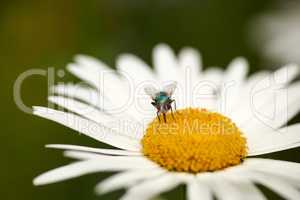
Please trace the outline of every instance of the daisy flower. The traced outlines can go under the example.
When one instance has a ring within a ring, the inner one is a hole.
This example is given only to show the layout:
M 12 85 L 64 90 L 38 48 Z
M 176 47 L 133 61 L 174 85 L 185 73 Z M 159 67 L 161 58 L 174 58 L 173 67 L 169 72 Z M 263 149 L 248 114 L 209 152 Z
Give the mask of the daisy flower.
M 275 61 L 282 63 L 291 62 L 295 62 L 300 63 L 300 53 L 299 49 L 300 43 L 300 1 L 288 2 L 284 1 L 279 5 L 277 9 L 265 13 L 255 18 L 251 26 L 252 38 L 253 42 L 257 48 L 268 60 Z
M 191 48 L 183 48 L 177 57 L 167 45 L 161 44 L 153 49 L 153 70 L 144 62 L 134 55 L 126 54 L 119 56 L 116 63 L 117 70 L 113 70 L 97 59 L 81 55 L 75 57 L 75 61 L 66 68 L 89 85 L 77 84 L 61 84 L 53 87 L 53 96 L 49 96 L 49 101 L 71 112 L 66 112 L 43 107 L 34 107 L 34 114 L 59 123 L 73 129 L 102 143 L 105 143 L 115 148 L 95 148 L 64 144 L 51 144 L 46 147 L 66 150 L 63 155 L 77 160 L 70 164 L 54 169 L 43 174 L 34 179 L 34 185 L 43 185 L 98 172 L 119 172 L 96 185 L 95 192 L 101 194 L 124 188 L 126 192 L 121 200 L 140 200 L 153 198 L 182 184 L 186 185 L 186 198 L 190 200 L 201 199 L 254 199 L 266 199 L 262 193 L 254 184 L 261 184 L 271 189 L 286 199 L 300 199 L 300 164 L 292 162 L 252 157 L 297 147 L 300 145 L 300 124 L 286 126 L 287 121 L 297 114 L 300 108 L 300 82 L 291 82 L 299 74 L 299 68 L 295 65 L 287 65 L 274 72 L 262 71 L 247 77 L 248 64 L 244 58 L 234 59 L 224 71 L 215 67 L 202 70 L 201 58 L 198 52 Z M 155 94 L 152 98 L 156 101 L 157 91 L 165 92 L 176 101 L 177 109 L 166 113 L 166 121 L 159 120 L 156 115 L 156 108 L 151 105 L 151 98 L 145 91 L 145 87 L 148 94 Z M 276 96 L 275 114 L 271 118 L 267 115 L 274 110 L 273 100 Z M 278 96 L 283 90 L 288 92 Z M 149 88 L 156 92 L 149 92 Z

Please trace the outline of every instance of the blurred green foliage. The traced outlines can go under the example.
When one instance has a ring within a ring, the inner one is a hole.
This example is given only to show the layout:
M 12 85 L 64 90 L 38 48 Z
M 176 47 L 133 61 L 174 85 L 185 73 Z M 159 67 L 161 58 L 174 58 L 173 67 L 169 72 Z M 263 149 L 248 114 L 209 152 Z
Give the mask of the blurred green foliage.
M 45 200 L 88 199 L 115 199 L 120 196 L 121 192 L 114 193 L 98 197 L 93 192 L 94 185 L 101 179 L 111 174 L 94 174 L 52 185 L 40 187 L 33 187 L 32 180 L 35 176 L 49 169 L 68 163 L 69 161 L 61 156 L 61 151 L 49 150 L 44 148 L 44 144 L 55 143 L 78 144 L 98 147 L 102 145 L 69 129 L 55 123 L 21 112 L 16 106 L 13 99 L 13 83 L 22 72 L 32 68 L 46 69 L 51 66 L 61 69 L 72 60 L 73 55 L 80 53 L 89 54 L 100 58 L 113 67 L 116 56 L 120 53 L 128 52 L 136 54 L 151 64 L 151 52 L 154 45 L 160 42 L 165 42 L 177 50 L 185 46 L 193 46 L 200 50 L 203 56 L 205 66 L 226 66 L 233 57 L 244 56 L 250 60 L 252 72 L 262 68 L 268 67 L 268 63 L 263 63 L 257 52 L 251 50 L 247 44 L 247 25 L 252 16 L 262 11 L 274 2 L 270 0 L 265 1 L 221 0 L 189 0 L 183 1 L 175 0 L 153 1 L 133 0 L 126 1 L 110 0 L 61 0 L 30 0 L 24 1 L 16 0 L 4 1 L 0 2 L 0 35 L 1 105 L 2 109 L 1 122 L 1 154 L 2 161 L 0 166 L 1 180 L 1 199 L 41 199 Z M 47 105 L 47 82 L 45 77 L 39 76 L 34 76 L 24 82 L 22 89 L 22 97 L 27 105 Z M 275 158 L 283 158 L 287 160 L 295 160 L 296 150 L 271 155 Z M 184 186 L 166 195 L 170 199 L 184 199 Z M 56 77 L 56 81 L 72 81 L 76 79 L 68 74 L 62 78 Z

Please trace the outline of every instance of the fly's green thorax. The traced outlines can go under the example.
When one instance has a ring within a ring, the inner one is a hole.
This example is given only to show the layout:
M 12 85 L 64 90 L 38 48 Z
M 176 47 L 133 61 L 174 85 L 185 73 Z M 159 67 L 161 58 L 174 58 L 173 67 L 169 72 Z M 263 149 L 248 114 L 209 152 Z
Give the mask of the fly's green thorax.
M 155 98 L 155 101 L 160 104 L 162 104 L 166 102 L 169 98 L 166 92 L 159 92 Z

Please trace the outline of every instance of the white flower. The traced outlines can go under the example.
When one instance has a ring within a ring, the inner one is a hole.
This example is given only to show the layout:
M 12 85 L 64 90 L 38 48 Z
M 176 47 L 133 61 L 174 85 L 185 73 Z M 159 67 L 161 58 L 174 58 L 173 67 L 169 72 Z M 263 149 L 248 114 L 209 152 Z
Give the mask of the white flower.
M 300 53 L 299 49 L 300 43 L 300 2 L 298 1 L 291 3 L 292 2 L 287 3 L 286 0 L 282 5 L 278 6 L 278 9 L 263 14 L 254 19 L 252 25 L 251 24 L 252 39 L 257 48 L 265 57 L 271 61 L 276 61 L 282 63 L 291 62 L 295 62 L 300 63 Z
M 68 65 L 67 69 L 92 87 L 71 84 L 54 86 L 53 91 L 57 96 L 48 97 L 50 101 L 73 112 L 69 113 L 42 107 L 34 107 L 34 114 L 55 121 L 118 149 L 104 149 L 62 144 L 47 145 L 47 147 L 67 150 L 64 155 L 79 161 L 47 172 L 34 179 L 34 185 L 40 185 L 57 182 L 91 173 L 111 171 L 120 172 L 96 185 L 96 192 L 100 194 L 126 187 L 127 193 L 120 199 L 139 200 L 152 198 L 181 184 L 187 184 L 187 199 L 213 199 L 213 195 L 220 199 L 265 199 L 264 195 L 253 183 L 263 184 L 286 199 L 300 199 L 300 164 L 292 162 L 250 157 L 292 148 L 300 146 L 300 124 L 284 125 L 300 110 L 300 82 L 290 83 L 299 74 L 299 68 L 294 65 L 288 65 L 274 72 L 258 72 L 247 78 L 248 63 L 242 58 L 233 59 L 226 71 L 216 68 L 211 68 L 201 71 L 201 59 L 196 49 L 184 48 L 177 58 L 167 45 L 159 45 L 154 49 L 153 56 L 154 71 L 138 58 L 128 54 L 120 56 L 117 60 L 117 71 L 112 70 L 100 61 L 86 56 L 76 56 L 75 63 Z M 167 123 L 156 120 L 156 110 L 151 104 L 151 99 L 144 92 L 145 85 L 153 84 L 159 86 L 170 81 L 175 81 L 179 84 L 173 97 L 176 101 L 178 107 L 173 120 L 170 111 L 167 115 Z M 271 118 L 267 115 L 273 111 L 275 97 L 275 113 Z M 200 107 L 209 109 L 196 109 Z

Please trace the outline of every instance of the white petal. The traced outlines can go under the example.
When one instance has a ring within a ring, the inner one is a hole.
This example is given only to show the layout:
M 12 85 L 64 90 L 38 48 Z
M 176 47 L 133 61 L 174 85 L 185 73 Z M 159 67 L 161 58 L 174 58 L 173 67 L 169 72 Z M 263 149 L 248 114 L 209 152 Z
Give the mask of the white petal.
M 116 106 L 112 105 L 114 104 L 106 98 L 100 94 L 100 92 L 92 88 L 86 87 L 80 85 L 66 84 L 58 84 L 60 85 L 56 85 L 51 88 L 52 92 L 59 95 L 77 99 L 102 110 L 106 113 L 112 115 L 122 117 L 133 120 L 138 121 L 133 117 L 126 111 L 125 111 L 121 113 L 115 111 Z M 54 102 L 61 106 L 63 106 L 58 102 Z
M 111 122 L 114 120 L 114 117 L 108 115 L 98 110 L 91 106 L 80 102 L 73 99 L 68 98 L 61 96 L 51 96 L 47 98 L 49 101 L 58 105 L 69 110 L 95 122 L 99 123 L 104 124 Z
M 258 82 L 271 75 L 269 71 L 259 71 L 255 73 L 248 77 L 248 78 L 245 82 L 244 88 L 245 88 L 246 92 L 249 92 L 249 89 L 250 91 L 252 86 L 253 88 L 253 84 L 254 85 Z M 245 92 L 245 91 L 241 91 L 244 92 Z
M 149 180 L 135 186 L 131 187 L 121 199 L 122 200 L 147 200 L 152 198 L 160 194 L 161 193 L 168 191 L 174 188 L 179 185 L 181 181 L 171 174 L 167 174 L 155 179 Z
M 131 81 L 130 77 L 126 77 L 119 74 L 114 70 L 110 69 L 110 68 L 100 61 L 94 58 L 86 56 L 76 56 L 75 60 L 77 63 L 69 65 L 68 68 L 69 70 L 80 78 L 84 80 L 97 88 L 112 102 L 114 106 L 123 106 L 123 104 L 130 100 L 130 93 L 132 90 L 131 85 Z M 131 109 L 126 112 L 133 112 Z
M 45 146 L 48 148 L 61 149 L 66 150 L 70 150 L 87 152 L 103 154 L 112 155 L 121 155 L 134 156 L 138 156 L 143 155 L 139 152 L 131 151 L 120 150 L 116 149 L 108 149 L 96 148 L 81 146 L 74 145 L 56 144 L 49 144 Z
M 204 183 L 202 183 L 196 179 L 192 179 L 187 185 L 187 199 L 190 200 L 199 200 L 197 199 L 206 200 L 213 200 L 213 196 L 210 188 Z
M 241 91 L 240 92 L 240 98 L 235 108 L 233 108 L 233 110 L 230 116 L 231 116 L 231 118 L 235 123 L 240 124 L 249 118 L 249 114 L 245 114 L 247 113 L 251 113 L 250 100 L 251 96 L 251 92 L 257 83 L 270 76 L 270 73 L 265 71 L 260 71 L 250 76 L 246 81 Z
M 299 72 L 299 68 L 294 65 L 288 65 L 284 67 L 265 77 L 266 78 L 257 79 L 257 82 L 252 83 L 251 89 L 248 93 L 248 97 L 242 99 L 244 104 L 238 108 L 243 107 L 238 114 L 233 113 L 232 117 L 240 126 L 245 128 L 247 125 L 251 129 L 259 127 L 265 124 L 259 122 L 267 119 L 263 117 L 263 120 L 259 119 L 257 123 L 257 114 L 263 115 L 261 117 L 269 111 L 274 108 L 274 103 L 271 103 L 274 99 L 275 92 L 280 91 L 279 89 L 284 89 L 295 77 Z M 296 88 L 297 84 L 292 85 L 294 86 L 289 86 L 287 90 L 289 96 L 291 95 L 295 96 L 291 99 L 287 98 L 283 100 L 288 100 L 291 104 L 296 96 L 299 96 L 297 91 L 295 94 L 292 88 Z M 279 108 L 287 110 L 286 109 L 285 103 Z M 283 115 L 276 111 L 276 117 Z M 254 119 L 254 122 L 249 121 Z M 285 77 L 284 81 L 282 77 Z M 266 130 L 261 130 L 264 132 Z M 286 104 L 289 106 L 290 104 Z
M 292 179 L 298 181 L 299 184 L 300 182 L 300 163 L 285 161 L 269 159 L 252 158 L 248 158 L 243 166 L 253 171 L 259 171 L 264 173 L 278 175 Z
M 300 103 L 299 105 L 300 97 L 300 92 L 299 94 L 300 86 L 300 82 L 297 82 L 288 87 L 285 92 L 275 97 L 275 103 L 271 102 L 267 103 L 263 106 L 258 109 L 260 110 L 255 110 L 256 108 L 252 108 L 255 113 L 251 120 L 250 119 L 243 125 L 241 127 L 246 133 L 253 134 L 259 134 L 259 136 L 261 132 L 269 132 L 274 130 L 286 124 L 288 121 L 290 119 L 298 113 L 300 109 Z M 271 93 L 275 96 L 274 92 Z M 272 114 L 272 117 L 269 115 Z
M 300 72 L 300 69 L 298 65 L 296 64 L 289 64 L 277 70 L 274 74 L 275 82 L 282 83 L 282 84 L 286 84 L 295 79 Z
M 245 172 L 244 175 L 248 176 L 249 179 L 255 182 L 263 185 L 269 188 L 280 195 L 285 199 L 300 199 L 300 192 L 292 185 L 283 179 L 281 179 L 275 176 L 266 174 L 267 173 L 251 172 Z
M 250 182 L 245 179 L 243 180 L 233 180 L 229 177 L 224 177 L 217 175 L 213 176 L 211 186 L 212 189 L 217 198 L 221 200 L 238 200 L 242 199 L 253 200 L 251 199 L 260 200 L 264 200 L 266 199 L 262 193 Z
M 136 92 L 137 97 L 134 97 L 133 102 L 135 106 L 140 112 L 135 113 L 138 117 L 138 119 L 142 119 L 146 116 L 152 119 L 155 117 L 155 111 L 154 107 L 150 104 L 150 98 L 146 95 L 150 95 L 153 99 L 153 92 L 157 91 L 155 87 L 159 88 L 161 82 L 158 82 L 158 78 L 154 72 L 145 63 L 135 56 L 128 54 L 124 54 L 119 57 L 117 61 L 117 67 L 120 73 L 125 73 L 125 75 L 132 79 L 135 86 L 133 88 Z M 143 112 L 144 114 L 140 113 Z
M 47 172 L 37 177 L 33 180 L 34 185 L 41 185 L 53 183 L 73 178 L 87 174 L 96 172 L 101 171 L 106 168 L 101 167 L 101 162 L 99 161 L 92 161 L 87 161 L 77 162 L 64 166 L 63 166 Z
M 227 176 L 231 178 L 240 179 L 246 179 L 263 185 L 269 188 L 275 192 L 279 194 L 286 199 L 299 199 L 300 193 L 296 188 L 300 188 L 299 179 L 299 171 L 300 173 L 299 163 L 295 163 L 286 161 L 281 161 L 269 159 L 253 158 L 247 158 L 243 164 L 238 167 L 233 167 L 229 170 L 226 171 Z
M 88 65 L 83 65 L 79 63 L 72 63 L 67 66 L 69 71 L 87 83 L 97 88 L 100 93 L 105 94 L 105 97 L 112 103 L 113 107 L 112 109 L 119 113 L 125 111 L 133 117 L 138 115 L 137 120 L 139 117 L 139 113 L 134 110 L 133 107 L 128 107 L 133 99 L 131 94 L 133 87 L 132 89 L 131 79 L 126 79 L 126 77 L 121 76 L 113 70 L 106 70 L 106 71 L 96 67 Z
M 108 105 L 108 101 L 98 92 L 94 89 L 89 87 L 85 87 L 85 86 L 68 83 L 69 84 L 60 84 L 56 85 L 51 88 L 51 92 L 57 94 L 64 96 L 70 97 L 71 98 L 75 98 L 85 102 L 93 106 L 103 109 L 103 105 Z
M 225 76 L 223 81 L 226 83 L 232 81 L 237 81 L 238 83 L 243 80 L 244 80 L 248 72 L 249 67 L 248 64 L 247 60 L 241 57 L 234 59 L 229 65 L 226 71 Z
M 247 142 L 250 156 L 264 154 L 278 151 L 297 147 L 300 146 L 300 123 L 298 124 L 292 125 L 287 127 L 287 128 L 280 129 L 276 131 L 267 133 L 261 133 L 259 137 L 252 138 L 248 138 Z
M 123 149 L 135 151 L 139 151 L 140 147 L 140 144 L 138 140 L 135 140 L 120 134 L 110 129 L 108 129 L 96 123 L 86 119 L 80 117 L 74 114 L 70 113 L 63 112 L 47 108 L 41 107 L 34 107 L 34 111 L 33 114 L 40 116 L 47 119 L 52 120 L 63 125 L 86 135 L 97 140 L 110 145 Z
M 129 54 L 124 54 L 119 56 L 116 63 L 118 64 L 116 65 L 119 71 L 119 72 L 123 73 L 133 80 L 137 84 L 143 81 L 155 81 L 156 79 L 156 77 L 154 73 L 149 66 L 136 56 Z
M 180 72 L 179 76 L 180 78 L 178 81 L 180 86 L 184 87 L 184 85 L 188 85 L 185 87 L 194 86 L 196 82 L 197 81 L 198 81 L 200 77 L 200 72 L 202 68 L 202 64 L 200 55 L 198 51 L 192 48 L 186 47 L 188 48 L 183 48 L 180 52 L 178 56 L 178 63 L 180 68 Z M 192 95 L 188 93 L 187 94 L 183 93 L 186 95 Z
M 68 70 L 72 73 L 78 77 L 96 88 L 112 101 L 116 99 L 114 98 L 120 97 L 124 97 L 121 95 L 124 95 L 128 88 L 127 87 L 127 83 L 124 82 L 119 75 L 117 75 L 115 71 L 110 70 L 106 71 L 91 69 L 89 67 L 76 64 L 72 63 L 67 66 Z
M 283 126 L 281 125 L 286 125 L 286 123 L 296 115 L 300 110 L 300 105 L 299 100 L 300 102 L 300 96 L 299 92 L 300 88 L 300 82 L 297 82 L 293 84 L 287 89 L 288 94 L 287 99 L 288 97 L 287 106 L 287 112 L 286 119 L 282 120 L 278 122 L 278 127 Z
M 213 67 L 206 70 L 205 70 L 201 76 L 201 78 L 197 81 L 196 85 L 192 88 L 193 106 L 197 107 L 204 108 L 215 111 L 218 111 L 218 103 L 220 94 L 220 85 L 223 78 L 223 72 L 222 70 L 218 68 Z
M 143 162 L 145 160 L 141 159 L 140 160 L 136 157 L 116 156 L 106 156 L 98 154 L 97 159 L 89 159 L 82 161 L 77 162 L 64 166 L 54 169 L 43 174 L 34 179 L 34 185 L 40 185 L 47 184 L 57 182 L 77 177 L 88 174 L 97 172 L 118 171 L 126 170 L 141 169 L 146 169 L 151 170 L 151 167 Z
M 157 164 L 151 161 L 143 156 L 126 156 L 128 155 L 122 156 L 115 156 L 96 154 L 98 153 L 85 152 L 75 151 L 69 150 L 64 152 L 64 155 L 67 157 L 80 160 L 103 160 L 118 165 L 118 162 L 123 164 L 124 166 L 128 166 L 135 169 L 144 169 L 157 168 Z
M 69 71 L 76 76 L 92 86 L 93 86 L 98 89 L 100 88 L 101 81 L 102 75 L 100 72 L 96 71 L 89 71 L 76 64 L 72 63 L 70 65 L 69 63 L 67 67 L 68 71 Z
M 75 59 L 76 63 L 69 64 L 67 67 L 69 71 L 81 79 L 86 81 L 88 83 L 99 89 L 103 89 L 99 86 L 103 83 L 102 80 L 106 74 L 109 74 L 111 79 L 114 81 L 115 85 L 117 85 L 121 87 L 121 80 L 120 78 L 115 71 L 110 68 L 105 64 L 99 60 L 89 56 L 79 55 L 75 57 Z
M 179 67 L 178 69 L 178 64 L 177 59 L 174 53 L 170 47 L 164 44 L 160 44 L 155 47 L 153 51 L 153 61 L 154 67 L 157 73 L 159 78 L 164 81 L 177 80 L 178 78 L 178 74 L 177 74 Z
M 145 169 L 149 170 L 151 169 L 155 169 L 159 166 L 157 164 L 151 161 L 143 156 L 117 156 L 103 155 L 95 153 L 87 152 L 73 151 L 69 150 L 64 152 L 64 155 L 67 157 L 80 160 L 99 160 L 102 162 L 108 163 L 112 166 L 116 165 L 116 169 L 119 169 L 119 167 L 129 169 Z M 111 167 L 112 170 L 115 167 Z
M 178 74 L 178 79 L 176 80 L 178 84 L 178 90 L 180 90 L 174 94 L 176 94 L 175 99 L 177 100 L 178 108 L 185 107 L 190 107 L 194 106 L 196 107 L 198 105 L 193 105 L 192 96 L 193 98 L 193 88 L 201 78 L 200 72 L 202 67 L 201 58 L 201 57 L 198 51 L 192 48 L 188 47 L 182 49 L 179 53 L 178 58 L 178 69 L 177 76 Z
M 140 135 L 143 130 L 143 125 L 134 119 L 133 119 L 129 116 L 125 114 L 123 116 L 109 115 L 104 112 L 97 109 L 84 103 L 82 103 L 73 99 L 68 98 L 60 96 L 49 96 L 49 101 L 69 110 L 99 124 L 103 125 L 103 127 L 112 128 L 121 127 L 126 124 L 131 124 L 132 129 L 128 127 L 123 129 L 124 130 L 117 130 L 120 132 L 122 131 L 122 134 L 127 136 L 130 137 L 134 137 Z
M 88 68 L 93 71 L 100 70 L 106 71 L 107 70 L 111 70 L 111 68 L 106 65 L 106 64 L 102 62 L 98 59 L 87 55 L 76 55 L 75 58 L 76 63 L 77 63 Z
M 188 47 L 186 47 L 181 50 L 178 56 L 179 64 L 180 67 L 183 68 L 189 67 L 191 71 L 192 74 L 199 75 L 202 68 L 202 60 L 200 55 L 198 51 L 195 49 Z
M 214 67 L 210 67 L 204 71 L 203 81 L 204 80 L 210 81 L 212 82 L 216 84 L 216 85 L 220 84 L 221 80 L 222 81 L 224 74 L 223 70 L 220 68 Z
M 232 112 L 236 106 L 240 99 L 240 91 L 242 91 L 243 86 L 246 76 L 248 72 L 248 62 L 243 58 L 235 58 L 229 65 L 225 73 L 221 90 L 222 104 L 220 112 L 227 115 L 231 117 Z
M 125 187 L 126 188 L 132 186 L 138 182 L 153 178 L 165 172 L 159 168 L 156 169 L 154 168 L 150 170 L 148 170 L 128 171 L 119 173 L 113 176 L 112 176 L 101 182 L 96 186 L 95 191 L 99 194 L 101 194 L 120 189 Z

